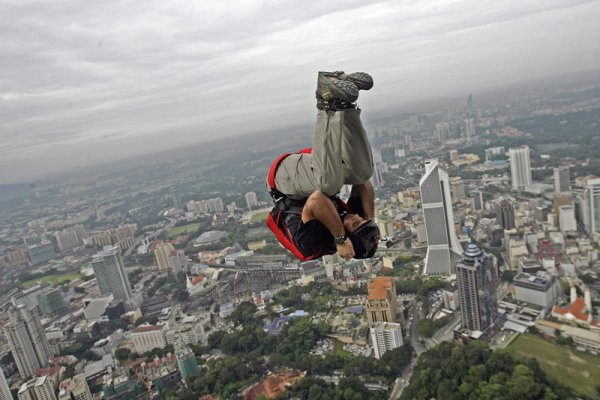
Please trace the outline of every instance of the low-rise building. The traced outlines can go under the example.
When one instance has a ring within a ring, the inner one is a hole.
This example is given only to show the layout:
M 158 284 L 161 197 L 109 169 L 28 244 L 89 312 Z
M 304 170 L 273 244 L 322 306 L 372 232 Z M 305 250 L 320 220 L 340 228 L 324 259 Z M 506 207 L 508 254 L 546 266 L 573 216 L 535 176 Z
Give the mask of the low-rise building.
M 145 325 L 137 327 L 133 330 L 131 335 L 134 345 L 135 351 L 140 354 L 153 350 L 155 348 L 163 348 L 167 346 L 166 333 L 169 325 L 161 325 L 157 326 L 153 325 Z
M 92 396 L 84 374 L 83 373 L 76 375 L 72 378 L 62 381 L 59 386 L 58 400 L 92 400 Z
M 549 274 L 542 272 L 538 272 L 535 274 L 530 274 L 523 272 L 516 275 L 513 280 L 515 288 L 515 294 L 516 300 L 536 305 L 548 310 L 555 304 L 556 300 L 560 293 L 560 286 L 555 277 Z

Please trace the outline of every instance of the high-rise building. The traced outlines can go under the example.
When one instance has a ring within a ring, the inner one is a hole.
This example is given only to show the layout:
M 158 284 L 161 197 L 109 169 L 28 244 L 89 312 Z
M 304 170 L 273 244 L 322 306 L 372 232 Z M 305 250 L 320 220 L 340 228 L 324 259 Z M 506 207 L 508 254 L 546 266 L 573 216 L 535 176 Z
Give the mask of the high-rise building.
M 189 377 L 198 376 L 199 372 L 198 364 L 194 352 L 188 347 L 186 346 L 182 348 L 177 350 L 176 355 L 177 363 L 182 379 L 186 381 Z
M 106 246 L 103 250 L 97 253 L 92 259 L 92 265 L 98 285 L 102 294 L 113 294 L 115 300 L 122 300 L 126 301 L 131 299 L 132 295 L 131 288 L 127 274 L 124 268 L 124 263 L 118 246 Z
M 468 118 L 464 120 L 465 126 L 465 136 L 468 140 L 469 139 L 473 138 L 476 134 L 475 121 L 473 118 Z
M 83 240 L 88 236 L 82 223 L 74 226 L 55 233 L 54 235 L 59 251 L 69 251 L 79 246 L 83 245 Z
M 155 247 L 154 253 L 155 258 L 160 271 L 166 271 L 175 274 L 186 269 L 187 269 L 187 258 L 184 251 L 175 249 L 171 243 L 161 243 Z
M 515 219 L 514 208 L 511 202 L 507 200 L 502 200 L 499 204 L 497 208 L 497 223 L 502 226 L 505 230 L 512 229 L 516 227 Z
M 245 197 L 247 208 L 251 209 L 257 207 L 258 203 L 257 196 L 255 192 L 247 192 L 245 195 Z
M 2 369 L 0 367 L 0 400 L 14 400 L 14 399 L 10 390 L 10 388 L 7 382 Z
M 478 191 L 473 191 L 472 190 L 471 195 L 473 199 L 473 204 L 474 208 L 476 211 L 483 210 L 484 208 L 484 202 L 483 195 L 482 191 L 476 190 Z
M 463 329 L 471 332 L 478 331 L 485 332 L 495 323 L 497 312 L 496 287 L 497 281 L 497 274 L 492 258 L 487 255 L 475 244 L 471 243 L 467 247 L 461 259 L 456 266 L 457 284 L 461 313 Z
M 62 381 L 59 386 L 58 400 L 91 400 L 94 398 L 92 396 L 84 374 L 83 373 L 76 375 L 72 378 Z
M 439 167 L 437 160 L 430 160 L 425 163 L 426 172 L 420 181 L 420 188 L 423 212 L 427 236 L 427 252 L 424 271 L 425 274 L 439 274 L 450 273 L 452 269 L 452 261 L 451 252 L 460 255 L 463 251 L 455 231 L 450 187 L 447 173 Z
M 450 177 L 449 182 L 451 194 L 452 203 L 458 203 L 465 195 L 465 187 L 463 181 L 461 177 Z
M 450 149 L 452 150 L 449 150 L 449 154 L 451 162 L 453 162 L 457 161 L 459 157 L 459 153 L 458 150 L 454 149 Z
M 530 150 L 528 146 L 524 146 L 516 148 L 509 148 L 510 165 L 512 189 L 518 191 L 523 191 L 532 184 L 532 178 L 530 158 Z
M 401 326 L 399 323 L 383 322 L 376 322 L 370 329 L 370 335 L 376 358 L 379 359 L 388 351 L 401 347 L 403 343 Z
M 373 178 L 373 186 L 376 188 L 382 188 L 385 183 L 384 179 L 383 178 L 383 172 L 385 172 L 387 166 L 385 163 L 381 162 L 380 163 L 376 163 L 374 166 L 372 180 Z
M 24 379 L 32 375 L 36 369 L 46 366 L 51 355 L 49 344 L 39 318 L 36 308 L 29 308 L 24 305 L 20 305 L 9 309 L 9 322 L 5 327 L 5 335 L 21 376 Z
M 368 284 L 368 296 L 365 305 L 367 320 L 370 326 L 377 322 L 395 322 L 396 318 L 397 298 L 395 283 L 391 277 L 377 276 L 372 282 Z
M 600 178 L 588 180 L 587 185 L 584 190 L 582 202 L 581 203 L 583 224 L 588 235 L 595 239 L 598 234 L 600 234 Z
M 47 376 L 43 376 L 41 377 L 33 378 L 27 382 L 23 383 L 18 392 L 18 400 L 57 400 L 55 387 L 54 385 L 54 381 Z
M 570 191 L 570 170 L 569 166 L 559 166 L 558 168 L 554 168 L 553 172 L 554 174 L 554 189 L 555 193 L 562 193 Z

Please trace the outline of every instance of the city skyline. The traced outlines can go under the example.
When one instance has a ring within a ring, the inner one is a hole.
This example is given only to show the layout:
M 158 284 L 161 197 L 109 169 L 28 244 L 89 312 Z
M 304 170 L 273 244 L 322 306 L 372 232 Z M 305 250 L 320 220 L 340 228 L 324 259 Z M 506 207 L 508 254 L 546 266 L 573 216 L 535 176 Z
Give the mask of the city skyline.
M 365 92 L 358 101 L 374 114 L 401 111 L 403 107 L 436 98 L 458 97 L 523 81 L 600 68 L 597 44 L 589 44 L 589 38 L 598 36 L 599 3 L 580 1 L 567 5 L 557 1 L 485 5 L 466 0 L 456 3 L 330 2 L 309 8 L 290 3 L 247 3 L 149 4 L 142 10 L 134 3 L 106 4 L 79 8 L 67 0 L 50 6 L 43 3 L 17 4 L 5 7 L 7 39 L 2 48 L 0 95 L 4 107 L 0 119 L 3 126 L 0 149 L 0 182 L 9 183 L 37 179 L 45 174 L 202 142 L 219 137 L 242 135 L 259 131 L 283 129 L 309 121 L 314 111 L 313 96 L 316 72 L 321 69 L 364 70 L 373 73 L 377 95 Z M 302 63 L 289 62 L 302 53 Z M 520 61 L 506 64 L 506 58 Z

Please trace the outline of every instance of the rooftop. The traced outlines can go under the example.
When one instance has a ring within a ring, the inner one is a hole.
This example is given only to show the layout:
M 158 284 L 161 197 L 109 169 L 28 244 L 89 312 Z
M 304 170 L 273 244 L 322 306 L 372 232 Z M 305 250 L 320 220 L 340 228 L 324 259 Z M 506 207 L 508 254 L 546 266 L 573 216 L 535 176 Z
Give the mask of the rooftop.
M 568 318 L 569 314 L 576 318 L 575 319 L 583 321 L 588 321 L 590 315 L 584 312 L 586 308 L 584 298 L 580 297 L 577 300 L 566 307 L 554 307 L 553 313 L 562 315 Z
M 368 296 L 368 300 L 385 300 L 388 298 L 388 294 L 391 289 L 393 285 L 392 277 L 377 276 L 368 286 L 369 293 Z
M 140 326 L 136 328 L 131 332 L 136 333 L 141 333 L 153 331 L 160 331 L 163 327 L 164 326 L 147 325 L 145 326 Z

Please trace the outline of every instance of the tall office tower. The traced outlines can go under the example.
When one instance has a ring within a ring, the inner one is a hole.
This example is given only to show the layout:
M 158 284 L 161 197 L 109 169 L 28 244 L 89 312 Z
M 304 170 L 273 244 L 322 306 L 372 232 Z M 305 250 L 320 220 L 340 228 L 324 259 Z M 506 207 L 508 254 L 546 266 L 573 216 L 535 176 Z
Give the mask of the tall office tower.
M 370 326 L 377 322 L 395 322 L 396 315 L 397 299 L 396 289 L 394 280 L 390 277 L 378 276 L 372 282 L 368 284 L 368 296 L 365 303 L 367 321 Z
M 465 187 L 463 181 L 461 177 L 450 177 L 449 180 L 451 195 L 452 203 L 458 203 L 464 197 L 465 193 Z
M 515 220 L 514 208 L 511 202 L 507 200 L 502 200 L 497 207 L 497 223 L 502 226 L 505 230 L 509 229 L 513 229 L 516 227 Z
M 14 399 L 10 390 L 10 388 L 7 382 L 3 372 L 1 368 L 0 369 L 0 400 L 14 400 Z
M 49 357 L 51 356 L 50 347 L 41 324 L 36 308 L 29 309 L 26 305 L 20 305 L 10 309 L 8 313 L 10 322 L 5 326 L 5 335 L 21 376 L 24 379 L 32 375 L 36 369 L 47 365 Z
M 570 170 L 569 166 L 559 166 L 558 168 L 554 168 L 553 172 L 554 174 L 554 189 L 555 193 L 562 193 L 570 191 Z
M 257 207 L 258 203 L 257 196 L 255 192 L 247 192 L 245 195 L 245 197 L 247 208 L 251 209 Z
M 127 300 L 131 299 L 132 295 L 131 287 L 128 278 L 127 274 L 124 269 L 124 263 L 118 246 L 106 246 L 104 249 L 92 257 L 92 265 L 98 285 L 102 294 L 113 294 L 115 300 Z
M 484 206 L 483 194 L 481 191 L 477 190 L 478 191 L 473 191 L 472 190 L 471 195 L 473 199 L 473 204 L 474 208 L 476 211 L 483 210 Z
M 370 335 L 375 354 L 376 359 L 380 359 L 388 351 L 401 347 L 403 343 L 401 325 L 397 323 L 376 322 L 370 329 Z
M 465 126 L 465 136 L 468 140 L 469 139 L 473 138 L 476 134 L 475 121 L 473 118 L 468 118 L 464 120 Z
M 577 232 L 577 224 L 575 216 L 575 208 L 571 205 L 560 205 L 559 208 L 559 228 L 564 235 L 567 232 Z
M 475 244 L 472 243 L 467 246 L 462 258 L 456 265 L 457 284 L 462 320 L 463 328 L 471 332 L 476 331 L 484 332 L 494 324 L 497 312 L 496 295 L 497 274 L 495 270 L 493 260 L 488 256 Z
M 387 167 L 385 163 L 381 162 L 379 163 L 375 163 L 373 173 L 373 186 L 376 188 L 382 188 L 385 183 L 384 179 L 383 178 L 383 172 L 385 172 L 386 168 Z
M 586 187 L 583 194 L 583 202 L 581 203 L 583 222 L 586 231 L 594 240 L 600 232 L 600 178 L 588 180 Z
M 452 272 L 452 261 L 451 252 L 460 255 L 463 251 L 455 231 L 450 187 L 447 173 L 439 167 L 437 160 L 429 160 L 425 164 L 426 173 L 420 180 L 420 190 L 428 245 L 423 274 L 443 274 Z
M 528 146 L 521 146 L 523 147 L 513 148 L 509 148 L 510 165 L 512 189 L 518 191 L 522 191 L 532 184 L 532 177 L 530 159 L 530 150 Z

